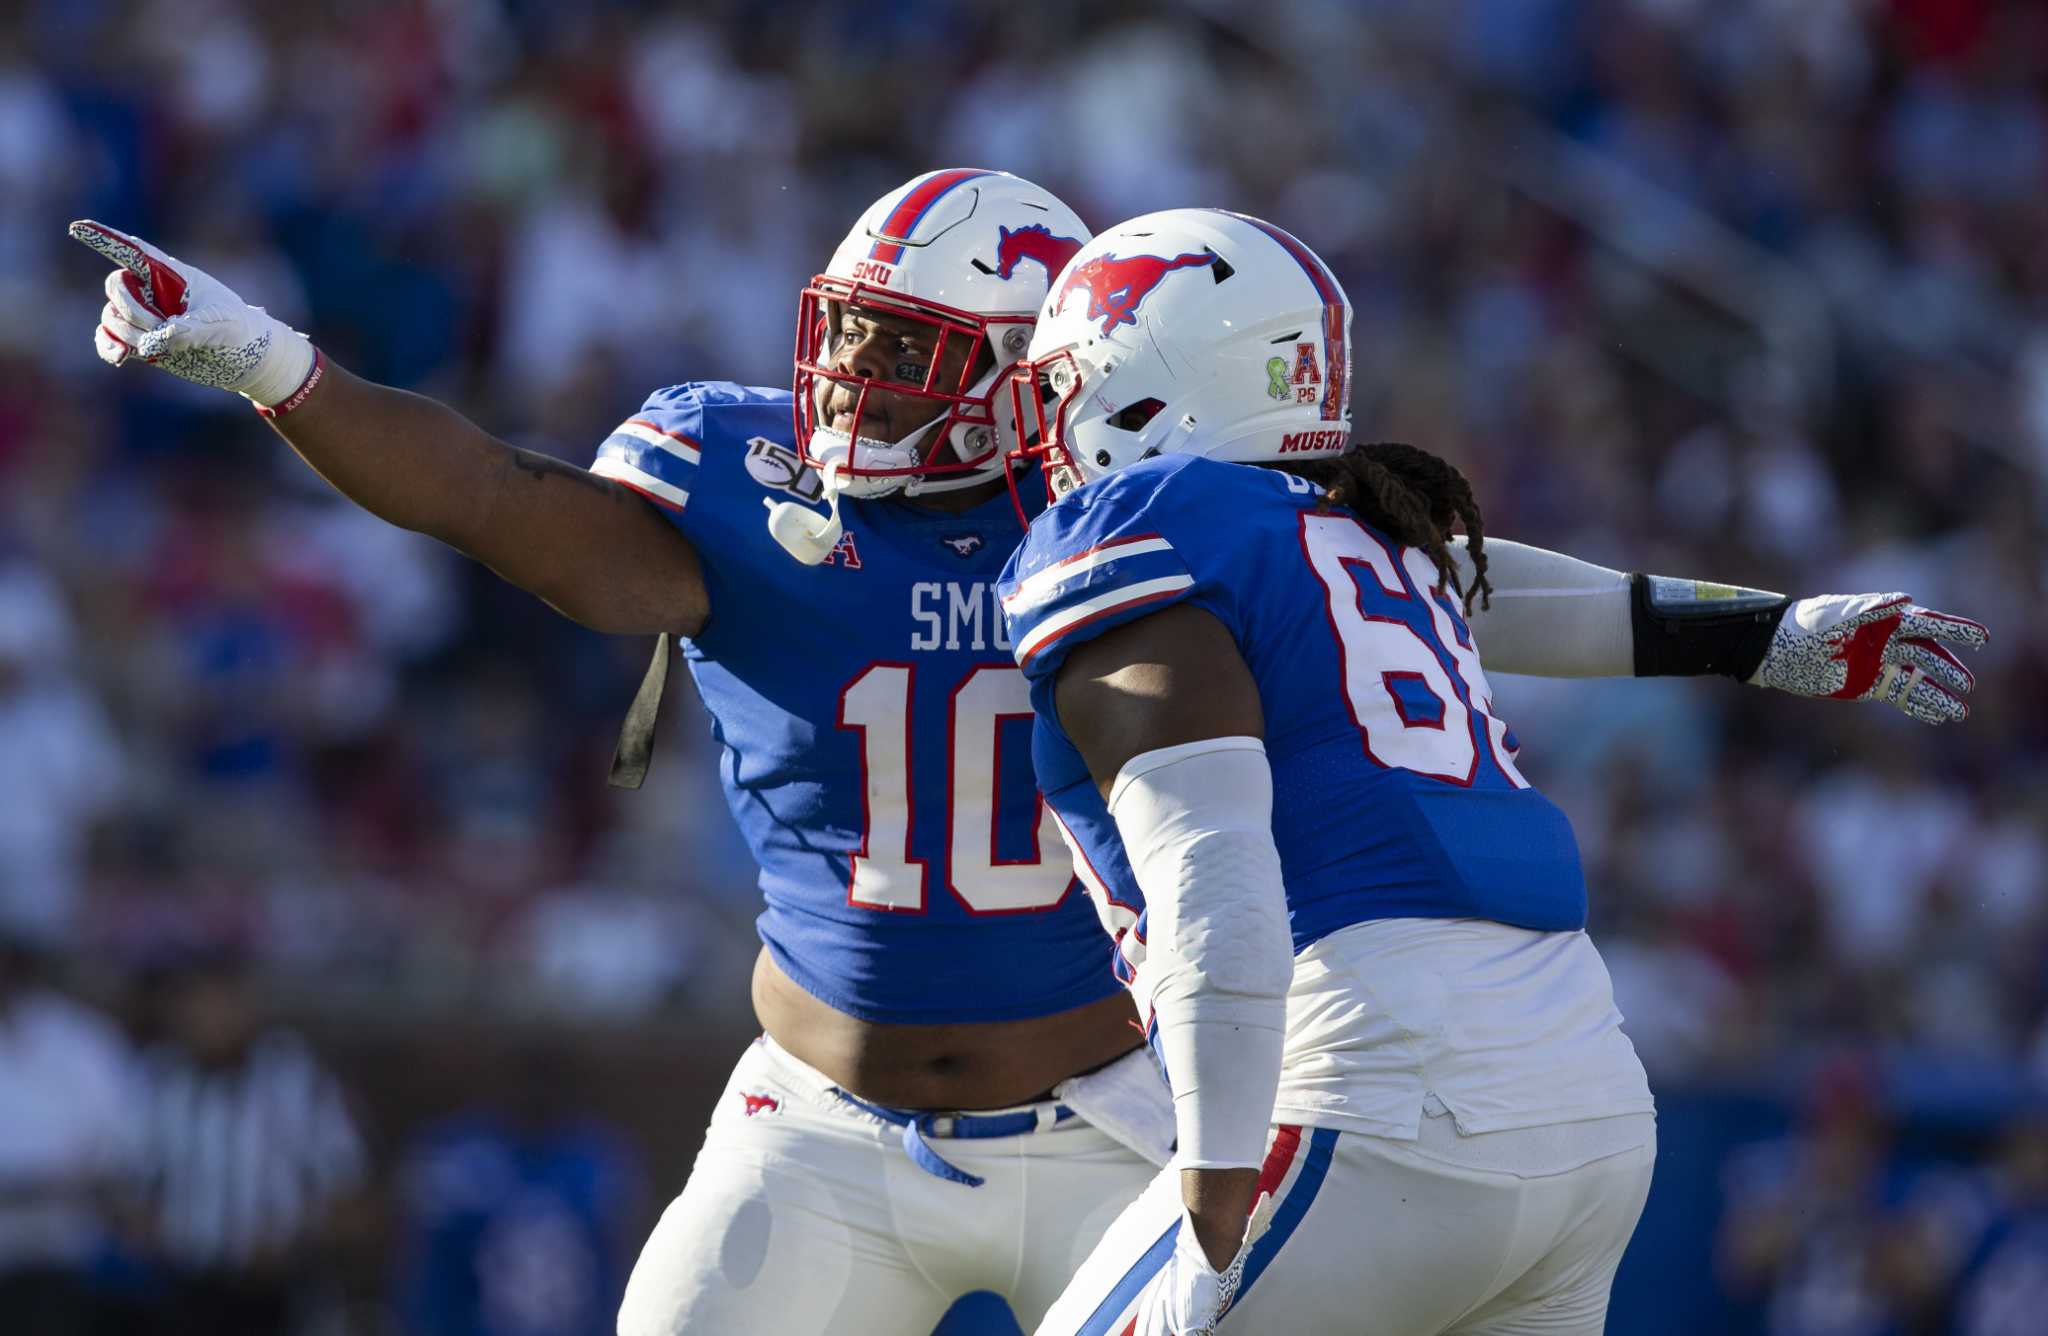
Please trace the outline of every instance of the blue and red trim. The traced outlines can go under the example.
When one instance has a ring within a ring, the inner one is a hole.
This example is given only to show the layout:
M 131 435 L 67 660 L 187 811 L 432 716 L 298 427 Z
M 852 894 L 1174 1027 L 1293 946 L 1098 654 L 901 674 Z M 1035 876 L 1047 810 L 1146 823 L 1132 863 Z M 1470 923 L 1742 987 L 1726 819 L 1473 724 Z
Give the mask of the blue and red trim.
M 1328 1172 L 1340 1134 L 1335 1128 L 1311 1128 L 1308 1151 L 1300 1170 L 1273 1217 L 1267 1231 L 1251 1248 L 1234 1303 L 1242 1300 L 1291 1237 L 1313 1205 Z M 1274 1191 L 1286 1174 L 1286 1163 L 1276 1163 L 1279 1139 L 1277 1135 L 1258 1184 L 1260 1193 Z M 1289 1126 L 1280 1128 L 1281 1136 L 1291 1131 L 1298 1145 L 1303 1128 Z
M 1346 304 L 1341 286 L 1316 254 L 1290 233 L 1261 219 L 1225 210 L 1217 210 L 1257 228 L 1271 237 L 1294 258 L 1309 278 L 1324 305 L 1323 331 L 1325 346 L 1325 388 L 1320 413 L 1321 419 L 1335 421 L 1342 418 L 1344 387 L 1348 377 L 1348 356 L 1344 316 Z
M 951 190 L 967 181 L 996 174 L 986 169 L 951 169 L 935 173 L 910 190 L 897 204 L 878 230 L 881 236 L 908 240 L 929 210 Z M 892 264 L 900 263 L 904 248 L 900 241 L 876 241 L 870 252 L 870 259 Z
M 1026 642 L 1019 640 L 1018 645 L 1023 651 L 1018 657 L 1019 666 L 1027 669 L 1047 651 L 1065 642 L 1075 633 L 1097 625 L 1106 619 L 1129 615 L 1137 610 L 1162 601 L 1177 598 L 1194 583 L 1191 578 L 1183 577 L 1183 581 L 1171 588 L 1155 590 L 1132 596 L 1100 608 L 1024 648 Z
M 1177 1216 L 1137 1261 L 1076 1331 L 1075 1336 L 1110 1336 L 1113 1326 L 1135 1303 L 1145 1288 L 1165 1266 L 1173 1253 L 1181 1221 Z M 1121 1329 L 1119 1336 L 1130 1336 L 1136 1323 L 1135 1318 Z
M 1268 1229 L 1250 1251 L 1232 1307 L 1241 1301 L 1302 1223 L 1325 1181 L 1340 1133 L 1335 1129 L 1277 1125 L 1260 1172 L 1254 1199 L 1270 1193 L 1281 1198 Z M 1140 1295 L 1168 1264 L 1182 1221 L 1177 1214 L 1076 1330 L 1074 1336 L 1133 1336 L 1137 1319 L 1132 1315 Z M 1301 1165 L 1288 1183 L 1298 1159 Z

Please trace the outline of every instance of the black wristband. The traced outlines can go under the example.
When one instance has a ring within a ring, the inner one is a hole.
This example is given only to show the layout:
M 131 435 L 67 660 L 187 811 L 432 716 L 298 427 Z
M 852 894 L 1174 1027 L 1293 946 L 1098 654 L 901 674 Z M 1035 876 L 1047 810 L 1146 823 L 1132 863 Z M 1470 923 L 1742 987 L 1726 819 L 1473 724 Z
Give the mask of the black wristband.
M 1635 676 L 1690 676 L 1719 674 L 1745 681 L 1756 672 L 1792 599 L 1763 591 L 1634 573 L 1629 576 Z

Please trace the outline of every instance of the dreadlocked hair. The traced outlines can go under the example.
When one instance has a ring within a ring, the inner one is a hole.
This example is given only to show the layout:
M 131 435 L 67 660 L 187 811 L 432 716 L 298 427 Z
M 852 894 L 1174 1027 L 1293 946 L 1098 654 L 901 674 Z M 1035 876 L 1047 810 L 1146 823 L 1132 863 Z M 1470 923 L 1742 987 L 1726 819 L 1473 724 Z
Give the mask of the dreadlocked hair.
M 1481 608 L 1490 607 L 1491 584 L 1488 579 L 1482 516 L 1467 479 L 1450 463 L 1430 452 L 1406 443 L 1382 442 L 1354 446 L 1336 458 L 1280 465 L 1283 470 L 1323 487 L 1323 504 L 1348 509 L 1402 545 L 1419 548 L 1432 560 L 1441 581 L 1459 593 L 1468 618 L 1476 599 Z M 1456 524 L 1461 524 L 1468 538 L 1467 550 L 1476 573 L 1472 589 L 1463 588 L 1447 543 Z

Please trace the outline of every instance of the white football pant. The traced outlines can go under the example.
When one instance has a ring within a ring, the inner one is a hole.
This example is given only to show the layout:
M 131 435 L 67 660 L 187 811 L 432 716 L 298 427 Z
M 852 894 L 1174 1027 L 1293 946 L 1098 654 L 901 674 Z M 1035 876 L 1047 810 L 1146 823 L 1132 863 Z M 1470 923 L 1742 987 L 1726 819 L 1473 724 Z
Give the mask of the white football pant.
M 1462 1137 L 1448 1115 L 1425 1116 L 1418 1140 L 1401 1141 L 1331 1128 L 1280 1126 L 1272 1134 L 1259 1186 L 1273 1193 L 1277 1207 L 1267 1232 L 1252 1248 L 1237 1298 L 1215 1331 L 1221 1336 L 1594 1336 L 1604 1329 L 1610 1283 L 1647 1197 L 1655 1153 L 1654 1116 L 1641 1114 Z M 1179 1172 L 1168 1168 L 1116 1222 L 1037 1330 L 1038 1336 L 1125 1336 L 1148 1286 L 1160 1282 L 1182 1214 Z
M 1028 1332 L 1058 1296 L 1109 1224 L 1159 1172 L 1154 1165 L 1077 1116 L 1057 1120 L 1051 1103 L 1016 1110 L 1040 1130 L 974 1140 L 949 1136 L 943 1119 L 925 1143 L 945 1166 L 985 1181 L 971 1187 L 920 1167 L 906 1150 L 903 1129 L 835 1094 L 828 1078 L 763 1038 L 743 1056 L 720 1100 L 687 1184 L 657 1224 L 630 1277 L 619 1321 L 620 1336 L 927 1336 L 959 1295 L 984 1288 L 1004 1296 Z

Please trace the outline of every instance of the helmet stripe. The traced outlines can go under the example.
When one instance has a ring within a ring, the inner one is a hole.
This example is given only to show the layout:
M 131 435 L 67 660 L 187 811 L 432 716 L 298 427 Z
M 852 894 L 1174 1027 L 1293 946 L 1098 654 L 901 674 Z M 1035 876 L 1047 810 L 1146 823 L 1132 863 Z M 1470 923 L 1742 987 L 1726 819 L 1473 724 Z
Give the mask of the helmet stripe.
M 885 237 L 909 238 L 930 208 L 955 187 L 969 180 L 996 174 L 986 169 L 952 169 L 935 173 L 909 191 L 891 212 L 878 231 Z M 868 258 L 889 263 L 900 263 L 904 247 L 899 242 L 877 241 Z
M 1225 210 L 1214 210 L 1258 228 L 1278 242 L 1303 269 L 1323 302 L 1326 382 L 1320 417 L 1334 422 L 1342 417 L 1345 382 L 1349 372 L 1344 318 L 1346 301 L 1340 285 L 1318 256 L 1307 246 L 1285 230 L 1258 218 Z

